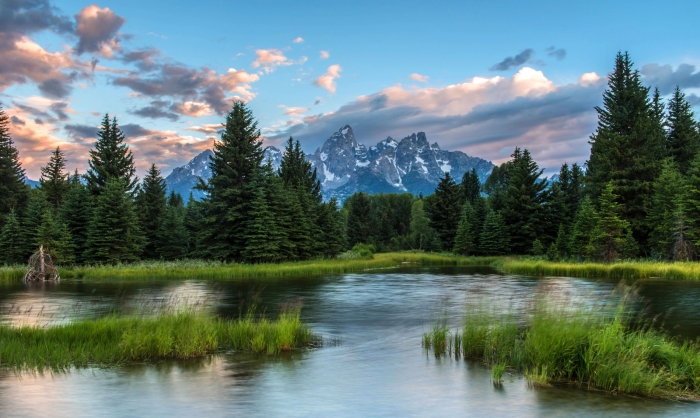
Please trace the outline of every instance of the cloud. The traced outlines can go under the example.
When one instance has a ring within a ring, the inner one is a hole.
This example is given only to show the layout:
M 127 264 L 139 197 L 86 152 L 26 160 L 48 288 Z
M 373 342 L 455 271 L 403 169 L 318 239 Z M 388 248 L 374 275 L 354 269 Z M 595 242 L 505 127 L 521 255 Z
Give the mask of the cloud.
M 91 143 L 97 140 L 97 133 L 99 128 L 95 126 L 79 124 L 66 124 L 62 127 L 67 133 L 69 137 L 81 142 L 89 142 Z
M 301 116 L 309 111 L 309 108 L 301 107 L 290 107 L 283 105 L 279 105 L 278 108 L 286 109 L 284 111 L 285 115 L 297 117 Z
M 700 106 L 700 96 L 697 95 L 693 93 L 690 94 L 686 96 L 686 100 L 693 106 Z
M 292 41 L 292 42 L 297 44 L 299 43 L 303 43 L 304 41 L 305 40 L 301 37 L 297 37 L 297 38 Z
M 544 51 L 546 51 L 548 56 L 553 57 L 558 60 L 563 60 L 566 56 L 566 50 L 562 48 L 558 48 L 558 49 L 553 46 L 549 47 Z
M 169 102 L 157 100 L 151 102 L 149 106 L 147 106 L 134 110 L 129 111 L 129 113 L 146 118 L 157 119 L 161 118 L 168 119 L 174 122 L 175 121 L 179 120 L 180 116 L 179 115 L 168 110 L 168 106 L 169 107 L 173 105 Z
M 275 68 L 279 66 L 288 66 L 293 64 L 293 61 L 288 59 L 281 50 L 275 49 L 260 49 L 256 51 L 256 60 L 250 65 L 254 68 L 262 68 L 267 73 L 273 72 Z
M 600 83 L 603 79 L 594 72 L 588 72 L 590 73 L 585 73 L 580 76 L 578 80 L 579 84 L 583 86 L 587 86 L 592 84 L 596 84 Z
M 330 53 L 327 51 L 324 50 L 320 51 L 320 59 L 323 60 L 328 59 L 330 57 Z
M 164 40 L 167 40 L 168 38 L 166 36 L 158 34 L 154 32 L 148 32 L 147 35 L 149 35 L 160 38 Z
M 388 135 L 398 139 L 415 132 L 425 131 L 431 141 L 438 141 L 444 149 L 459 150 L 497 162 L 505 161 L 510 153 L 500 154 L 501 149 L 511 150 L 516 146 L 527 147 L 543 167 L 556 170 L 563 161 L 584 163 L 589 154 L 588 137 L 595 128 L 597 118 L 594 108 L 601 100 L 604 83 L 591 81 L 592 76 L 584 77 L 585 82 L 557 86 L 540 71 L 525 67 L 512 77 L 472 78 L 460 83 L 439 88 L 406 89 L 398 85 L 367 96 L 362 96 L 332 112 L 306 116 L 301 123 L 265 133 L 268 143 L 279 143 L 291 135 L 301 140 L 307 150 L 312 151 L 341 126 L 351 124 L 359 141 L 371 146 Z
M 12 1 L 3 1 L 0 11 L 0 31 L 4 34 L 13 34 L 17 37 L 45 30 L 50 30 L 56 33 L 73 33 L 74 29 L 73 21 L 69 17 L 56 14 L 56 8 L 52 7 L 48 0 L 16 0 Z
M 654 63 L 643 65 L 640 72 L 644 78 L 644 82 L 648 85 L 655 86 L 659 88 L 662 95 L 670 94 L 677 86 L 683 89 L 700 87 L 700 71 L 696 71 L 696 66 L 683 63 L 678 66 L 675 71 L 671 65 L 661 65 Z
M 79 39 L 75 49 L 78 55 L 82 54 L 86 52 L 91 53 L 98 52 L 107 58 L 111 58 L 114 52 L 120 50 L 119 40 L 117 35 L 118 31 L 125 22 L 124 18 L 115 14 L 110 8 L 101 8 L 94 4 L 84 8 L 77 14 L 74 17 L 77 23 L 75 33 Z
M 410 75 L 410 79 L 415 81 L 423 83 L 427 83 L 429 79 L 429 76 L 422 75 L 417 73 L 413 73 Z
M 221 123 L 217 123 L 215 124 L 206 124 L 199 126 L 193 126 L 183 129 L 186 130 L 193 131 L 208 134 L 212 134 L 217 133 L 223 130 L 223 127 Z
M 255 97 L 249 84 L 259 80 L 259 76 L 255 74 L 250 74 L 243 70 L 229 69 L 224 75 L 205 67 L 198 69 L 190 68 L 181 64 L 165 64 L 158 67 L 156 71 L 148 75 L 140 75 L 136 73 L 132 73 L 127 76 L 116 78 L 111 82 L 115 85 L 126 87 L 144 97 L 161 98 L 168 97 L 179 100 L 169 109 L 176 113 L 189 116 L 215 113 L 224 114 L 230 109 L 232 100 L 242 100 L 247 101 Z
M 160 57 L 162 52 L 154 48 L 149 48 L 147 49 L 135 50 L 126 52 L 120 56 L 120 60 L 125 63 L 134 63 L 141 71 L 152 71 L 156 66 L 156 59 Z
M 335 79 L 340 78 L 340 73 L 342 70 L 341 66 L 337 64 L 328 67 L 326 73 L 321 76 L 314 81 L 314 84 L 319 87 L 326 89 L 331 94 L 335 93 L 336 89 L 336 84 Z
M 519 66 L 529 61 L 534 54 L 534 50 L 529 48 L 522 51 L 518 54 L 513 57 L 507 57 L 502 61 L 494 65 L 489 69 L 492 71 L 506 71 L 511 68 Z

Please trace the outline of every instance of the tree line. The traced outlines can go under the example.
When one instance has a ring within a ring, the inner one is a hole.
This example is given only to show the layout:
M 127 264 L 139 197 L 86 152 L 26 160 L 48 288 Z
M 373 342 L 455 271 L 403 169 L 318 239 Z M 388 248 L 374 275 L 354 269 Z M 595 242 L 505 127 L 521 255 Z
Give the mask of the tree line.
M 683 92 L 677 87 L 666 104 L 658 92 L 644 85 L 628 54 L 619 53 L 598 111 L 598 126 L 590 138 L 590 156 L 584 167 L 563 163 L 557 177 L 548 181 L 528 150 L 515 148 L 510 160 L 496 167 L 482 185 L 475 171 L 466 172 L 459 183 L 446 172 L 431 195 L 356 193 L 345 200 L 341 209 L 334 198 L 324 203 L 316 174 L 297 140 L 289 139 L 278 171 L 265 161 L 257 123 L 244 103 L 236 102 L 228 115 L 210 163 L 212 178 L 195 186 L 206 195 L 201 201 L 166 193 L 165 181 L 154 164 L 140 183 L 135 174 L 133 158 L 115 118 L 104 117 L 86 174 L 67 174 L 64 152 L 57 148 L 41 171 L 40 187 L 30 190 L 24 183 L 24 172 L 8 130 L 9 118 L 0 110 L 0 263 L 22 263 L 42 244 L 59 263 L 110 263 L 149 259 L 201 258 L 240 262 L 274 262 L 334 257 L 357 244 L 370 244 L 380 251 L 417 250 L 474 255 L 529 254 L 553 259 L 606 260 L 644 258 L 684 260 L 695 259 L 700 241 L 700 127 Z
M 259 130 L 250 110 L 241 102 L 236 102 L 227 117 L 220 140 L 215 142 L 211 161 L 212 177 L 206 182 L 201 180 L 197 187 L 206 194 L 199 202 L 190 195 L 187 204 L 180 195 L 173 192 L 167 195 L 165 181 L 157 167 L 152 165 L 141 182 L 136 176 L 134 159 L 116 119 L 105 116 L 97 134 L 97 142 L 90 152 L 89 167 L 84 175 L 67 173 L 65 153 L 57 148 L 41 171 L 40 186 L 31 190 L 24 182 L 25 173 L 9 131 L 9 118 L 0 108 L 0 264 L 24 263 L 41 244 L 58 264 L 131 262 L 142 259 L 165 259 L 201 258 L 241 262 L 271 262 L 333 257 L 345 249 L 344 222 L 336 200 L 323 202 L 319 182 L 298 141 L 288 140 L 278 172 L 264 158 Z
M 440 181 L 433 195 L 414 198 L 401 195 L 368 196 L 360 192 L 347 199 L 343 208 L 347 218 L 348 242 L 369 242 L 381 249 L 410 248 L 434 251 L 450 251 L 465 255 L 529 254 L 554 259 L 605 260 L 644 258 L 683 260 L 695 259 L 700 241 L 700 127 L 683 92 L 677 87 L 667 103 L 663 103 L 658 89 L 652 90 L 644 85 L 628 54 L 618 53 L 603 96 L 603 105 L 597 108 L 598 126 L 590 138 L 590 156 L 585 166 L 563 164 L 557 177 L 550 181 L 542 178 L 542 171 L 527 149 L 516 148 L 508 161 L 495 168 L 482 185 L 474 171 L 465 173 L 459 185 L 447 172 Z

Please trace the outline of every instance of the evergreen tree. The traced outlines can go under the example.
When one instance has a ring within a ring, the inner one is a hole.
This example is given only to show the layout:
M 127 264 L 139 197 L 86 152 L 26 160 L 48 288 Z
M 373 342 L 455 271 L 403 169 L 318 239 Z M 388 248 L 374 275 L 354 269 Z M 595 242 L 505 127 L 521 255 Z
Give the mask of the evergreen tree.
M 5 223 L 0 233 L 0 263 L 9 264 L 23 263 L 27 261 L 25 257 L 25 250 L 23 245 L 23 234 L 21 226 L 13 209 L 8 215 Z
M 214 142 L 214 154 L 209 161 L 212 175 L 207 183 L 201 182 L 196 187 L 207 194 L 202 201 L 205 214 L 205 224 L 202 231 L 201 242 L 208 257 L 224 260 L 240 260 L 245 249 L 244 225 L 250 215 L 247 211 L 247 204 L 252 200 L 251 189 L 246 187 L 260 167 L 264 157 L 264 152 L 261 145 L 260 132 L 251 112 L 243 102 L 236 101 L 227 117 L 220 140 Z
M 124 142 L 124 135 L 118 126 L 116 116 L 111 122 L 107 113 L 97 134 L 98 139 L 94 149 L 90 150 L 89 169 L 85 176 L 88 188 L 93 196 L 97 197 L 106 186 L 107 181 L 112 178 L 122 179 L 127 191 L 133 193 L 139 180 L 135 175 L 135 170 L 132 153 Z
M 44 192 L 39 188 L 30 190 L 25 216 L 22 220 L 22 225 L 24 234 L 23 239 L 24 256 L 28 258 L 32 254 L 38 250 L 38 245 L 36 245 L 36 235 L 39 228 L 44 222 L 44 214 L 52 212 L 52 207 L 49 203 Z
M 668 104 L 668 130 L 666 144 L 668 155 L 672 157 L 676 163 L 681 173 L 685 175 L 690 168 L 691 162 L 700 150 L 700 134 L 697 123 L 694 118 L 690 103 L 686 100 L 685 95 L 677 86 Z
M 642 247 L 646 249 L 649 229 L 646 210 L 650 205 L 653 182 L 660 173 L 661 163 L 659 156 L 663 154 L 664 144 L 663 130 L 652 103 L 649 99 L 649 89 L 643 86 L 638 71 L 633 69 L 633 64 L 628 54 L 619 53 L 616 58 L 615 68 L 609 77 L 608 87 L 603 96 L 603 107 L 595 107 L 599 117 L 598 126 L 590 141 L 591 153 L 587 163 L 586 188 L 594 198 L 600 196 L 611 179 L 622 210 L 621 217 L 631 223 L 633 234 Z
M 513 160 L 503 163 L 499 166 L 494 167 L 491 173 L 484 183 L 483 188 L 484 192 L 488 195 L 488 199 L 489 205 L 492 210 L 499 211 L 504 208 L 506 195 L 508 190 L 509 180 L 513 165 Z
M 421 250 L 425 249 L 431 230 L 429 226 L 429 221 L 424 210 L 424 199 L 417 199 L 412 203 L 410 227 L 410 242 L 413 249 Z
M 324 234 L 323 239 L 324 247 L 323 254 L 324 258 L 334 258 L 344 250 L 346 246 L 346 237 L 345 224 L 338 207 L 337 199 L 334 196 L 329 202 L 322 204 L 319 219 L 319 225 Z
M 680 205 L 675 214 L 675 228 L 673 236 L 674 238 L 672 253 L 673 251 L 673 260 L 678 261 L 689 261 L 695 259 L 696 255 L 696 250 L 694 245 L 692 242 L 691 237 L 682 204 Z
M 271 190 L 269 182 L 280 181 L 273 175 L 271 165 L 267 164 L 265 171 L 256 175 L 256 179 L 250 183 L 253 198 L 250 204 L 250 214 L 245 223 L 244 235 L 246 245 L 242 255 L 244 261 L 253 263 L 274 262 L 280 259 L 280 252 L 283 242 L 287 240 L 285 232 L 279 226 L 271 205 Z
M 76 172 L 69 181 L 69 186 L 61 205 L 58 217 L 60 223 L 64 225 L 70 235 L 74 248 L 74 257 L 76 262 L 81 263 L 86 261 L 83 255 L 87 248 L 88 235 L 93 212 L 93 200 L 89 190 L 85 185 L 81 183 L 80 177 Z
M 462 193 L 459 186 L 457 185 L 448 172 L 446 172 L 444 177 L 440 179 L 433 195 L 426 199 L 427 203 L 424 208 L 428 216 L 430 222 L 430 226 L 439 236 L 444 249 L 451 250 L 454 245 L 454 241 L 461 216 L 462 203 L 461 201 Z
M 532 255 L 537 256 L 542 256 L 544 253 L 544 247 L 540 240 L 539 239 L 535 239 L 531 252 Z
M 622 248 L 622 258 L 628 260 L 634 259 L 638 257 L 639 253 L 639 247 L 636 241 L 633 236 L 632 232 L 629 228 L 625 236 Z
M 344 204 L 348 207 L 347 228 L 347 233 L 348 247 L 352 248 L 356 243 L 370 244 L 371 231 L 371 202 L 369 196 L 365 193 L 362 192 L 353 194 Z
M 90 225 L 89 234 L 85 256 L 88 261 L 99 263 L 108 263 L 129 262 L 138 260 L 143 244 L 143 236 L 139 228 L 139 220 L 136 214 L 128 183 L 120 178 L 114 177 L 108 179 L 96 203 Z
M 192 193 L 190 192 L 184 216 L 184 223 L 187 233 L 188 238 L 187 249 L 187 255 L 190 257 L 204 257 L 206 253 L 201 244 L 201 232 L 205 224 L 205 218 L 204 205 L 195 199 L 194 198 Z
M 503 255 L 507 253 L 509 249 L 509 238 L 507 229 L 500 214 L 494 211 L 489 211 L 485 219 L 480 238 L 480 252 L 484 255 Z
M 654 193 L 652 199 L 652 203 L 649 215 L 649 222 L 653 229 L 652 229 L 649 242 L 653 252 L 667 259 L 672 257 L 676 216 L 675 215 L 683 198 L 684 190 L 683 178 L 679 172 L 676 164 L 672 161 L 666 161 L 660 176 L 654 184 Z
M 468 255 L 473 251 L 474 245 L 471 235 L 471 226 L 469 223 L 469 212 L 473 212 L 470 203 L 467 201 L 464 206 L 463 213 L 458 226 L 453 249 L 453 253 L 461 255 Z
M 69 174 L 65 172 L 65 155 L 58 146 L 51 156 L 46 166 L 41 168 L 41 174 L 40 181 L 41 187 L 50 203 L 54 209 L 58 209 L 69 187 Z
M 516 148 L 513 154 L 512 167 L 509 179 L 507 194 L 504 202 L 503 215 L 504 222 L 509 227 L 510 249 L 517 254 L 526 254 L 532 247 L 533 241 L 539 237 L 546 236 L 545 211 L 544 203 L 547 199 L 546 183 L 539 179 L 543 171 L 531 157 L 529 151 Z
M 582 201 L 579 209 L 574 217 L 572 232 L 569 245 L 569 253 L 574 256 L 587 258 L 593 255 L 592 240 L 593 232 L 597 226 L 597 215 L 592 202 L 589 196 L 585 196 Z
M 549 261 L 557 261 L 561 258 L 556 245 L 555 242 L 552 242 L 549 247 L 546 253 L 546 256 Z
M 9 118 L 0 106 L 0 228 L 4 224 L 5 216 L 14 209 L 16 218 L 26 202 L 28 188 L 24 183 L 25 173 L 21 166 L 19 159 L 18 152 L 11 138 L 9 130 Z
M 555 245 L 558 258 L 566 258 L 569 254 L 569 243 L 567 238 L 567 234 L 563 224 L 558 227 L 559 228 L 556 240 L 553 244 Z
M 173 260 L 182 259 L 187 256 L 190 237 L 185 224 L 185 215 L 186 211 L 181 196 L 173 191 L 169 196 L 165 213 L 156 235 L 155 248 L 155 253 L 157 257 L 166 260 Z
M 166 195 L 166 182 L 159 171 L 153 163 L 143 180 L 135 201 L 140 221 L 140 227 L 145 239 L 145 245 L 143 249 L 143 257 L 149 259 L 155 258 L 157 254 L 156 248 L 158 244 L 159 239 L 158 235 L 166 213 L 167 200 Z
M 475 168 L 472 168 L 472 170 L 464 173 L 462 180 L 461 186 L 462 194 L 462 202 L 468 202 L 473 205 L 480 196 L 481 185 L 477 174 Z
M 597 251 L 602 257 L 605 262 L 611 262 L 619 257 L 624 241 L 625 230 L 629 227 L 629 223 L 625 220 L 620 218 L 621 205 L 615 201 L 617 197 L 613 191 L 613 185 L 611 180 L 606 186 L 599 199 L 598 225 L 594 233 L 594 239 Z

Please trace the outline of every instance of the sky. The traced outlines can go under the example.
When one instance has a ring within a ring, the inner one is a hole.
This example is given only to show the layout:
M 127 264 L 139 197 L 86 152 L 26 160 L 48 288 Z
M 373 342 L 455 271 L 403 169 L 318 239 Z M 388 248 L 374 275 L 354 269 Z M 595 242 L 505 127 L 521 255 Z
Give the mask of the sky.
M 166 175 L 212 145 L 234 99 L 246 101 L 258 121 L 265 145 L 279 145 L 292 135 L 310 154 L 341 127 L 351 125 L 358 141 L 370 146 L 390 136 L 398 140 L 420 130 L 443 149 L 457 150 L 498 163 L 506 161 L 516 146 L 528 148 L 545 173 L 555 173 L 563 162 L 584 164 L 589 155 L 588 138 L 596 128 L 597 112 L 616 53 L 628 50 L 646 85 L 659 88 L 666 98 L 678 84 L 700 114 L 699 1 L 490 1 L 303 1 L 208 2 L 204 1 L 107 0 L 98 4 L 74 0 L 0 0 L 0 103 L 11 119 L 10 130 L 29 178 L 38 179 L 41 168 L 58 145 L 67 155 L 69 169 L 83 173 L 103 115 L 116 116 L 131 148 L 140 176 L 154 163 Z

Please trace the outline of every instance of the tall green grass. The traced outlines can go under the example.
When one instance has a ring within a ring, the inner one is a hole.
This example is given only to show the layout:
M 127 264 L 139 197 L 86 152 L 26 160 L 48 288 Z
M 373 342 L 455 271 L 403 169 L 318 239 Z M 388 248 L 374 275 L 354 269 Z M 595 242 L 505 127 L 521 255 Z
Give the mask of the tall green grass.
M 11 265 L 9 266 L 0 266 L 0 282 L 4 282 L 21 281 L 25 275 L 27 271 L 27 267 L 20 265 Z
M 574 383 L 582 387 L 599 389 L 614 393 L 623 393 L 674 399 L 700 399 L 700 346 L 696 343 L 671 338 L 663 332 L 649 327 L 630 326 L 629 295 L 628 291 L 614 307 L 599 305 L 585 307 L 580 305 L 547 303 L 544 299 L 539 301 L 531 312 L 522 319 L 509 314 L 495 314 L 496 310 L 483 310 L 469 313 L 461 334 L 455 333 L 451 338 L 460 342 L 444 342 L 429 335 L 424 335 L 424 344 L 432 348 L 461 346 L 462 350 L 454 355 L 477 359 L 494 366 L 494 380 L 507 368 L 523 372 L 531 383 L 546 385 L 556 382 Z M 446 336 L 450 330 L 444 330 Z
M 618 262 L 609 264 L 586 262 L 552 262 L 540 260 L 532 260 L 505 258 L 494 262 L 493 266 L 506 273 L 539 276 L 545 275 L 554 276 L 583 277 L 592 277 L 618 279 L 651 279 L 700 280 L 700 263 L 694 262 L 666 262 L 634 261 Z
M 111 365 L 168 358 L 193 358 L 224 350 L 230 350 L 260 353 L 275 354 L 319 343 L 320 339 L 312 334 L 308 327 L 301 323 L 299 309 L 282 312 L 276 320 L 256 319 L 251 314 L 236 320 L 225 320 L 203 313 L 190 310 L 150 317 L 119 317 L 114 315 L 95 320 L 87 320 L 46 328 L 27 326 L 20 327 L 0 326 L 0 366 L 20 370 L 41 371 L 45 369 L 64 370 L 72 366 L 83 367 L 90 365 Z
M 129 264 L 86 266 L 78 266 L 70 268 L 59 268 L 61 279 L 81 279 L 85 281 L 137 281 L 185 279 L 219 280 L 272 279 L 330 274 L 340 274 L 374 269 L 391 268 L 414 265 L 447 266 L 468 266 L 489 265 L 499 258 L 495 257 L 463 257 L 446 254 L 433 254 L 418 252 L 391 253 L 376 254 L 373 259 L 337 259 L 279 263 L 245 264 L 197 260 L 188 260 L 168 262 L 160 261 L 147 261 Z M 24 274 L 24 269 L 20 267 L 0 268 L 0 280 L 21 280 Z

